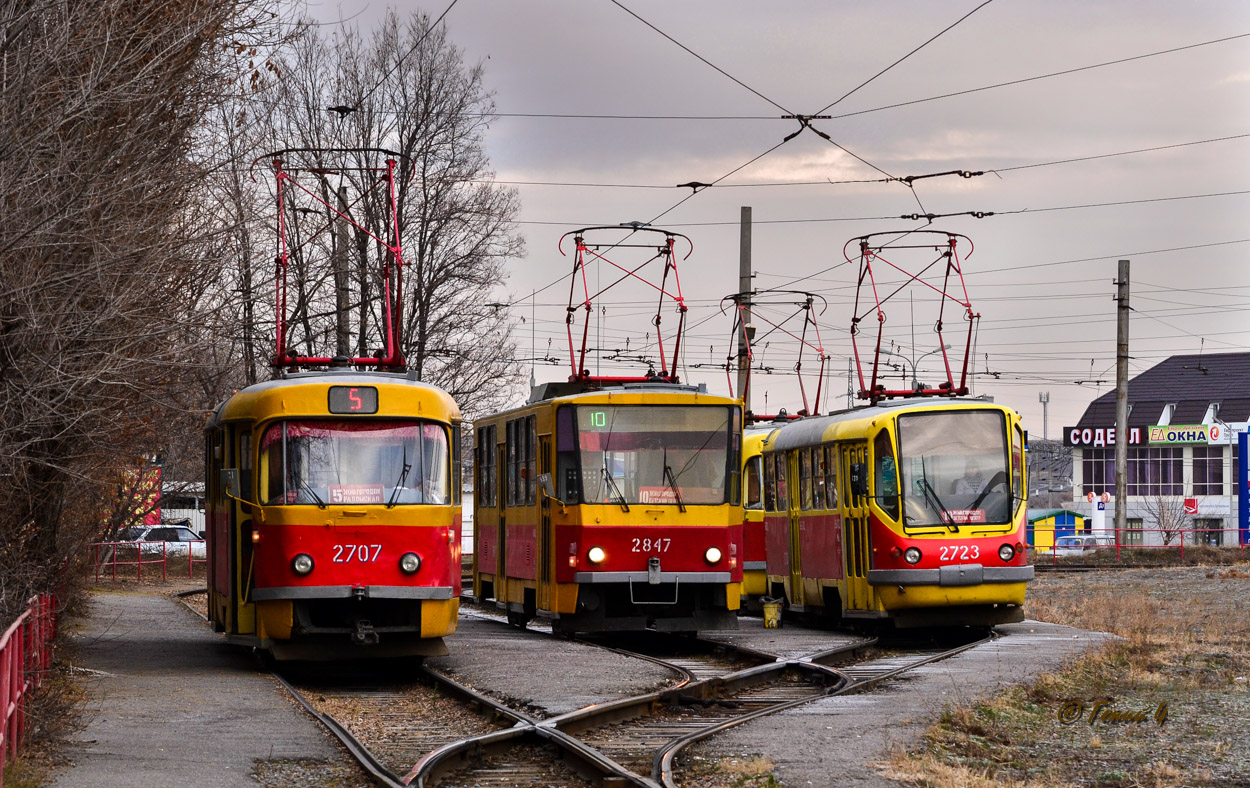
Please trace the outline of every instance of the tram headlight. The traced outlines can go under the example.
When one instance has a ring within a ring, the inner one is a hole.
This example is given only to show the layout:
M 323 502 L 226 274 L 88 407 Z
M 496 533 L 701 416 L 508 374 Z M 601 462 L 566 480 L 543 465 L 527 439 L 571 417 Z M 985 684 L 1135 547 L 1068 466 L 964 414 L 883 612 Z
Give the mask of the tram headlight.
M 414 574 L 420 569 L 422 563 L 420 556 L 413 552 L 403 553 L 399 561 L 399 566 L 402 572 L 409 575 Z
M 296 574 L 303 576 L 310 574 L 314 567 L 314 561 L 310 555 L 302 553 L 295 556 L 292 561 L 291 565 Z
M 593 564 L 602 564 L 606 559 L 606 553 L 602 547 L 594 546 L 587 551 L 587 559 Z
M 1007 562 L 1013 559 L 1015 555 L 1015 549 L 1013 545 L 1009 544 L 1004 544 L 999 547 L 998 553 L 1000 558 L 1003 562 Z
M 908 564 L 915 565 L 921 560 L 922 554 L 919 548 L 913 546 L 906 549 L 903 554 L 903 558 Z
M 722 552 L 718 547 L 712 546 L 707 549 L 705 553 L 705 560 L 710 564 L 716 564 L 721 560 L 723 556 Z

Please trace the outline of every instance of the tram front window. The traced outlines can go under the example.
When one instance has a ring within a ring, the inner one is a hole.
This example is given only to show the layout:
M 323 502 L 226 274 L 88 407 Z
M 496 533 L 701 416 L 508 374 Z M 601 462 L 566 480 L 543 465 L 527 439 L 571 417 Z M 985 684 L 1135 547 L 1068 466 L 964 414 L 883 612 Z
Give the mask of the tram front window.
M 898 422 L 898 431 L 902 484 L 904 523 L 906 527 L 1009 523 L 1013 508 L 1005 420 L 1000 412 L 968 410 L 900 415 Z
M 719 505 L 727 501 L 727 469 L 740 461 L 730 439 L 733 411 L 730 407 L 690 406 L 630 406 L 596 405 L 576 408 L 580 474 L 584 502 L 633 505 Z
M 448 432 L 444 425 L 427 422 L 373 421 L 354 420 L 350 421 L 287 421 L 270 425 L 261 441 L 261 470 L 265 504 L 274 505 L 375 505 L 446 504 L 451 500 Z

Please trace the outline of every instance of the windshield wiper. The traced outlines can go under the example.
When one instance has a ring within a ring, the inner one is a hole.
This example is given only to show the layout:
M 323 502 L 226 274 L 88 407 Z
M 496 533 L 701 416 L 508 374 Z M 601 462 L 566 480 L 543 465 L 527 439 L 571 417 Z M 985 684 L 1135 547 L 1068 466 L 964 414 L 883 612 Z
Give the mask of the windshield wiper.
M 386 506 L 389 509 L 395 506 L 399 494 L 411 469 L 411 465 L 407 462 L 406 447 L 406 441 L 403 446 L 403 452 L 401 460 L 402 464 L 401 472 Z
M 920 480 L 921 488 L 927 503 L 931 506 L 935 507 L 941 518 L 945 520 L 946 527 L 953 532 L 958 531 L 958 525 L 954 523 L 954 519 L 943 503 L 927 477 L 927 472 L 925 468 L 924 457 L 921 458 L 922 476 Z
M 325 503 L 307 481 L 307 480 L 301 478 L 301 485 L 312 497 L 320 509 L 325 509 L 326 505 Z
M 663 455 L 663 470 L 666 483 L 669 485 L 673 492 L 681 513 L 686 511 L 674 474 L 671 467 L 667 461 L 667 448 L 665 445 Z
M 610 492 L 624 512 L 629 512 L 629 508 L 624 496 L 617 486 L 609 469 L 607 464 L 606 451 L 605 454 L 605 462 L 602 469 L 602 473 Z

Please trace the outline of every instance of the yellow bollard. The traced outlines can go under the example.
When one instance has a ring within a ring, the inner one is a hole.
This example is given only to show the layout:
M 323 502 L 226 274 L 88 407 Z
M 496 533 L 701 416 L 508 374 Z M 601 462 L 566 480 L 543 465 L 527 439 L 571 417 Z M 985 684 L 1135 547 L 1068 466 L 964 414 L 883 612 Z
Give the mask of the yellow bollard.
M 779 600 L 766 599 L 762 600 L 763 607 L 764 627 L 772 629 L 781 628 L 782 610 L 783 603 Z

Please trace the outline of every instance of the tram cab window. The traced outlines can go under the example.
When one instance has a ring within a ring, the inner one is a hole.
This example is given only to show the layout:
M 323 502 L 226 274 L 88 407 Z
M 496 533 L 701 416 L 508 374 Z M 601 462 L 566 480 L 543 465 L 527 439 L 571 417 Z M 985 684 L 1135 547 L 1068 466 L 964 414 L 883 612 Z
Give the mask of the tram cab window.
M 578 504 L 582 500 L 576 430 L 574 426 L 573 409 L 569 406 L 560 406 L 556 414 L 556 473 L 555 477 L 556 497 L 567 504 Z
M 897 465 L 892 443 L 888 431 L 881 429 L 874 441 L 875 468 L 873 493 L 877 504 L 885 513 L 894 518 L 898 518 L 899 508 L 899 489 L 897 473 Z
M 379 421 L 309 421 L 283 421 L 268 426 L 261 440 L 260 454 L 264 485 L 261 496 L 268 505 L 342 505 L 380 504 L 389 506 L 413 504 L 447 505 L 453 498 L 451 491 L 451 454 L 447 426 L 431 422 Z
M 761 475 L 762 471 L 762 457 L 756 456 L 747 461 L 745 469 L 746 483 L 746 491 L 744 507 L 748 509 L 758 510 L 763 508 L 762 485 Z

